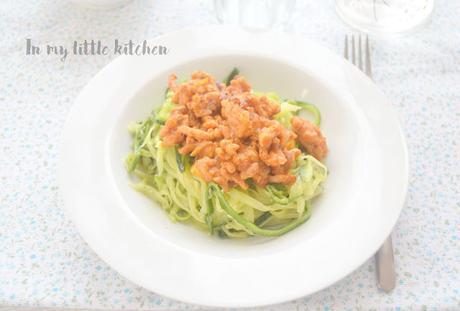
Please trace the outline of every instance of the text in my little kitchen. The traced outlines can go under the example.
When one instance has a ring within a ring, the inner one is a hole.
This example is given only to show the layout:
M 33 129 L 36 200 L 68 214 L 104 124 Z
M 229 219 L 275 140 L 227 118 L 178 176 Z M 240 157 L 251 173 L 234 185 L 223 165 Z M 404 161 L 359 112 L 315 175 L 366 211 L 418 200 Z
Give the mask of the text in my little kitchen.
M 124 41 L 117 39 L 114 40 L 112 44 L 105 44 L 100 40 L 75 40 L 70 46 L 49 44 L 41 45 L 36 44 L 30 39 L 26 39 L 26 55 L 53 55 L 59 57 L 60 61 L 65 61 L 68 55 L 84 56 L 93 55 L 133 55 L 142 56 L 147 55 L 158 56 L 167 55 L 169 51 L 167 47 L 163 45 L 152 45 L 146 40 L 136 42 L 132 40 Z

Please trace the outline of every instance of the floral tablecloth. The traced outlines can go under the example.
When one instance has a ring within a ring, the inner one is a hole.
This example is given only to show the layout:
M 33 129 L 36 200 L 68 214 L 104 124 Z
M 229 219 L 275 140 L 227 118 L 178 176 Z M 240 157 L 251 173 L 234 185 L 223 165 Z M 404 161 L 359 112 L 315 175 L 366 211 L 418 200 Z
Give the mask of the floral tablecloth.
M 62 62 L 57 55 L 26 55 L 26 39 L 37 45 L 71 45 L 74 40 L 142 40 L 187 26 L 217 23 L 210 0 L 134 0 L 120 8 L 108 10 L 87 10 L 64 0 L 1 0 L 0 5 L 0 249 L 0 306 L 64 307 L 75 308 L 175 310 L 202 308 L 165 298 L 142 288 L 125 279 L 99 259 L 80 237 L 74 226 L 64 214 L 56 180 L 56 168 L 61 130 L 75 97 L 92 76 L 113 59 L 113 55 L 87 56 L 70 55 Z M 314 295 L 268 308 L 274 310 L 419 309 L 460 310 L 460 5 L 459 1 L 438 0 L 431 24 L 411 36 L 391 39 L 372 38 L 375 81 L 392 101 L 399 114 L 408 143 L 411 162 L 410 186 L 407 201 L 393 234 L 396 259 L 397 287 L 390 295 L 377 290 L 374 260 L 370 259 L 356 271 L 336 284 Z M 300 1 L 288 30 L 317 41 L 341 54 L 345 34 L 352 31 L 336 17 L 333 1 L 311 1 Z

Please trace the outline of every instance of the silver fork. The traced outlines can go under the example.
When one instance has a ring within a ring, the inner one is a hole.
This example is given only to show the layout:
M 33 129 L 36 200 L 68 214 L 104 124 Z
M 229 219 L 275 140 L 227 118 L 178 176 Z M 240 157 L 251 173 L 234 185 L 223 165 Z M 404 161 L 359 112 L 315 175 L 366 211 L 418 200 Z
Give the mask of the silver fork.
M 393 290 L 395 286 L 395 277 L 394 258 L 391 235 L 390 235 L 379 249 L 375 255 L 377 276 L 379 288 L 380 288 L 386 292 L 389 292 Z M 353 65 L 357 65 L 359 69 L 365 73 L 368 77 L 372 79 L 371 56 L 368 36 L 365 37 L 365 42 L 362 42 L 361 35 L 359 35 L 357 40 L 355 39 L 355 35 L 351 35 L 351 39 L 349 40 L 348 35 L 345 35 L 344 54 L 345 58 L 353 63 Z M 349 46 L 351 46 L 351 51 L 349 47 Z M 364 49 L 364 55 L 362 54 Z

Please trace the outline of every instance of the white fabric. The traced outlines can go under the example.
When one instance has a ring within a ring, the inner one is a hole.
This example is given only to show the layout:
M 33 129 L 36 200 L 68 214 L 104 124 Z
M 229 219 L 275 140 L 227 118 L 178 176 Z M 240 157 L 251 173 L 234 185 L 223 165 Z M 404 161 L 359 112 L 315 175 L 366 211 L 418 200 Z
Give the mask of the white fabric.
M 69 56 L 63 63 L 58 56 L 25 56 L 26 39 L 39 46 L 49 44 L 70 46 L 73 40 L 95 39 L 110 43 L 115 39 L 141 41 L 185 26 L 217 23 L 210 1 L 174 0 L 135 0 L 120 8 L 109 10 L 88 10 L 63 0 L 2 0 L 0 4 L 1 55 L 0 74 L 0 305 L 86 308 L 176 310 L 200 308 L 162 297 L 136 286 L 105 265 L 80 238 L 73 225 L 63 214 L 62 203 L 57 190 L 56 175 L 57 149 L 63 124 L 75 97 L 92 76 L 115 56 Z M 436 6 L 431 24 L 411 36 L 386 40 L 372 38 L 374 74 L 376 82 L 393 102 L 399 113 L 408 142 L 412 169 L 407 203 L 393 234 L 398 284 L 392 294 L 384 294 L 377 289 L 373 258 L 342 281 L 312 296 L 268 308 L 273 310 L 407 309 L 460 309 L 460 216 L 460 132 L 460 1 L 439 0 Z M 315 40 L 342 54 L 344 35 L 352 31 L 336 17 L 333 1 L 299 1 L 289 30 Z

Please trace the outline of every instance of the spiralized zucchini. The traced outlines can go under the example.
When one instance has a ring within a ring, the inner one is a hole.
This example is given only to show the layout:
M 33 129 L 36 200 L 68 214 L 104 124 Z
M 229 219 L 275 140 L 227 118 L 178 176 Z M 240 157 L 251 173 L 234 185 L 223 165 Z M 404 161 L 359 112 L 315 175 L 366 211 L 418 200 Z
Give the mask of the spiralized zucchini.
M 327 167 L 312 156 L 302 153 L 297 159 L 292 172 L 297 178 L 295 183 L 290 187 L 276 184 L 270 184 L 263 188 L 252 185 L 247 191 L 236 187 L 225 193 L 217 184 L 204 182 L 190 172 L 194 158 L 180 154 L 175 147 L 163 147 L 159 133 L 175 104 L 171 103 L 172 92 L 168 90 L 164 104 L 144 121 L 130 125 L 129 130 L 133 136 L 133 148 L 126 158 L 126 169 L 139 178 L 139 182 L 132 184 L 133 188 L 157 202 L 167 213 L 173 222 L 189 222 L 220 237 L 241 238 L 257 235 L 262 236 L 280 236 L 307 221 L 311 214 L 312 199 L 322 192 L 324 182 L 328 174 Z M 310 104 L 284 100 L 280 105 L 281 110 L 274 118 L 289 128 L 291 118 L 304 108 L 314 115 L 315 121 L 319 126 L 320 117 L 318 109 Z M 271 93 L 266 95 L 279 101 L 276 94 Z

